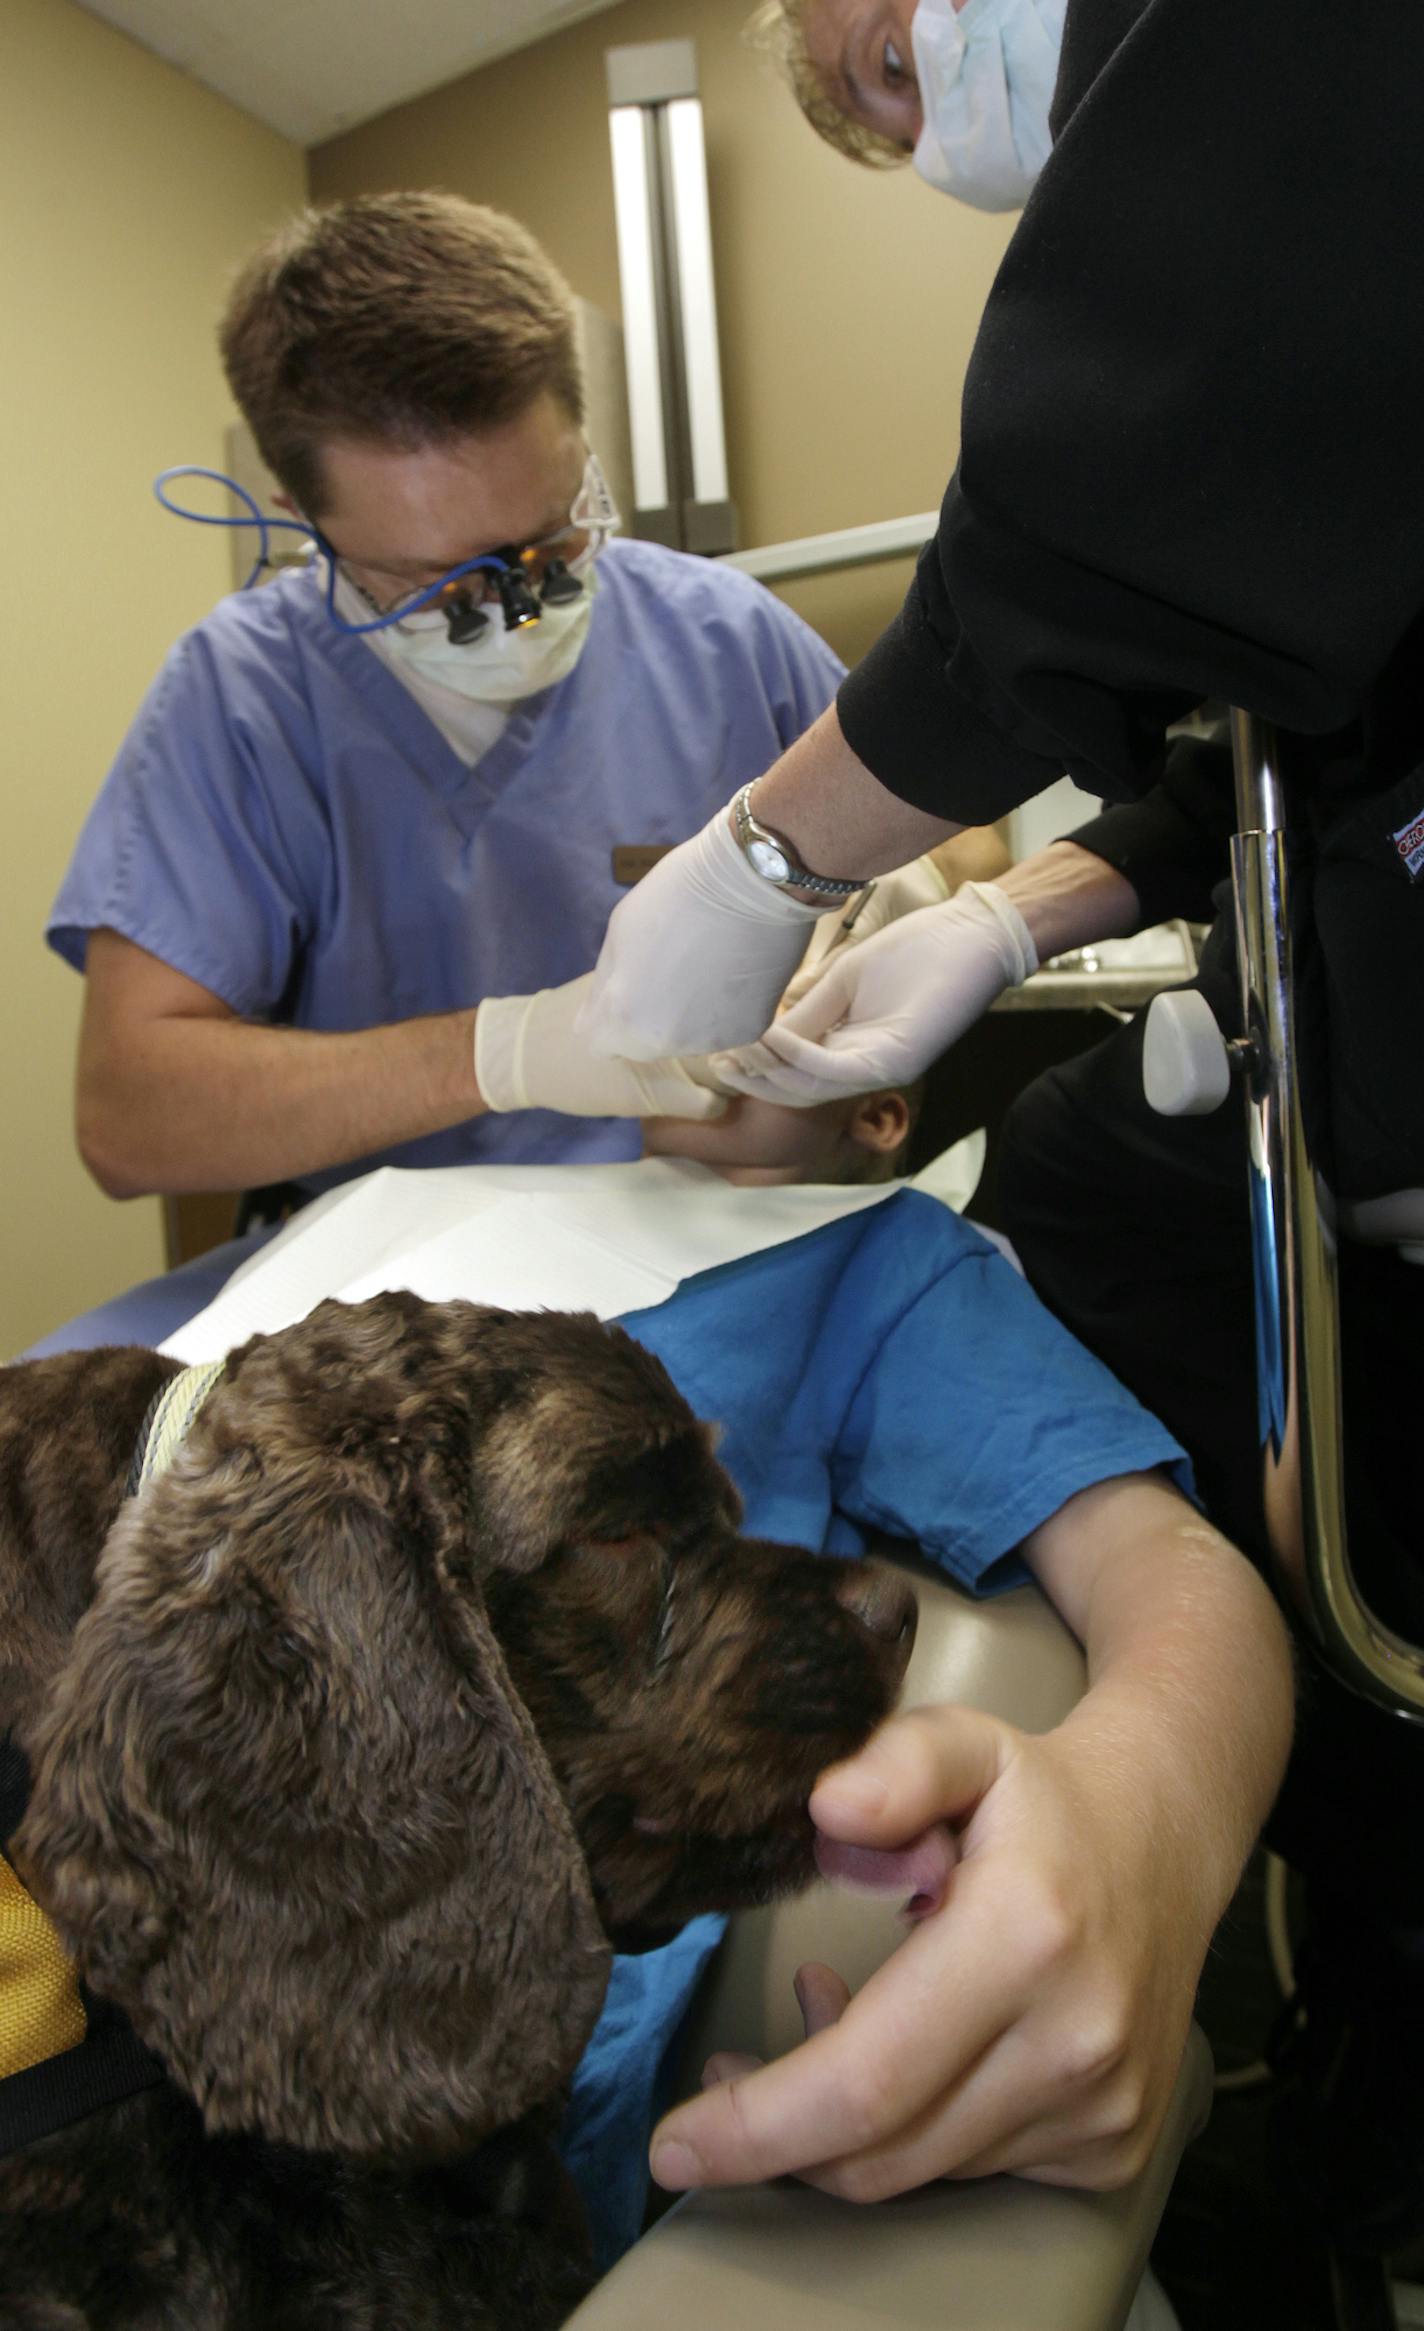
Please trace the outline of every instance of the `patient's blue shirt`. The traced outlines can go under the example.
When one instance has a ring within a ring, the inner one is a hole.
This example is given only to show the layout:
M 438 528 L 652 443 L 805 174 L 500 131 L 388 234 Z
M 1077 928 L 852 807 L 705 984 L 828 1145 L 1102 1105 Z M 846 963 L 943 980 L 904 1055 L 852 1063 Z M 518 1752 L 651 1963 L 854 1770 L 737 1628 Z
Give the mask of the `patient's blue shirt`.
M 1187 1463 L 1174 1439 L 1047 1311 L 993 1246 L 934 1198 L 910 1189 L 804 1236 L 686 1280 L 663 1304 L 624 1316 L 621 1324 L 661 1360 L 695 1412 L 723 1428 L 718 1454 L 744 1498 L 746 1531 L 849 1557 L 865 1552 L 867 1531 L 909 1539 L 961 1584 L 981 1594 L 1023 1582 L 1017 1546 L 1074 1493 L 1112 1476 L 1168 1465 L 1189 1489 Z M 660 1951 L 616 1961 L 603 2014 L 576 2075 L 564 2149 L 590 2210 L 601 2267 L 609 2265 L 639 2232 L 647 2196 L 646 2144 L 652 2120 L 663 2105 L 672 2044 L 725 1921 L 704 1916 Z

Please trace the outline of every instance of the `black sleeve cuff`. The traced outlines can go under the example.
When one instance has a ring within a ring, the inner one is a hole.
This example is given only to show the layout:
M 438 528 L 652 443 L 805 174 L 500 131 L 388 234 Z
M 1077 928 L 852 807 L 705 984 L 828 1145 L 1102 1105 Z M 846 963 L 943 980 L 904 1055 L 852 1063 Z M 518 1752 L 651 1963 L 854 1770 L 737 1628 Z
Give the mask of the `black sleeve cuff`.
M 874 646 L 842 683 L 836 701 L 841 728 L 852 750 L 887 790 L 930 815 L 966 825 L 990 823 L 1055 781 L 1063 772 L 1062 762 L 1042 758 L 1010 740 L 966 699 L 948 678 L 945 645 L 925 619 L 918 589 L 913 585 L 904 605 Z M 931 544 L 921 559 L 936 555 Z

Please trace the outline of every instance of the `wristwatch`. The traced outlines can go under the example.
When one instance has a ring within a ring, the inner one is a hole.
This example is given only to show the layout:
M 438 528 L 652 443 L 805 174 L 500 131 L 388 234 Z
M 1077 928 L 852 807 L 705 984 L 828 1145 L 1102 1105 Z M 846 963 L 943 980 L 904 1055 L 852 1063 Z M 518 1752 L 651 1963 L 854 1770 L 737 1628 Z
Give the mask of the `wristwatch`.
M 815 874 L 803 866 L 791 842 L 760 823 L 750 810 L 751 783 L 743 787 L 733 802 L 734 836 L 755 873 L 776 887 L 802 889 L 830 899 L 846 899 L 864 889 L 869 878 L 842 879 Z

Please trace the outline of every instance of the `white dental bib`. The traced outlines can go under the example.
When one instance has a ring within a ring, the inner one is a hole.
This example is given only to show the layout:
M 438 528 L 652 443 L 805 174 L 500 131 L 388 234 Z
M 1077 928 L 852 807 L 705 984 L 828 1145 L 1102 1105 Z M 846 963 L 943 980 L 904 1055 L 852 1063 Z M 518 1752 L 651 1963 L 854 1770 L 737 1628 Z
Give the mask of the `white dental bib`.
M 322 1195 L 235 1273 L 211 1304 L 169 1338 L 161 1349 L 189 1363 L 219 1358 L 255 1332 L 272 1332 L 296 1322 L 327 1296 L 354 1303 L 386 1290 L 407 1290 L 431 1301 L 465 1300 L 517 1309 L 591 1310 L 602 1320 L 662 1302 L 694 1274 L 795 1238 L 912 1186 L 961 1205 L 972 1191 L 983 1152 L 979 1134 L 937 1160 L 914 1180 L 860 1186 L 733 1187 L 704 1166 L 671 1158 L 591 1165 L 485 1165 L 417 1170 L 383 1168 Z
M 433 1302 L 461 1299 L 513 1309 L 590 1310 L 603 1320 L 665 1301 L 684 1280 L 881 1202 L 908 1185 L 733 1187 L 705 1167 L 682 1160 L 647 1159 L 617 1164 L 380 1169 L 316 1199 L 236 1273 L 210 1305 L 168 1339 L 162 1350 L 189 1363 L 217 1359 L 251 1335 L 293 1325 L 326 1297 L 356 1303 L 384 1290 L 407 1290 Z M 932 1166 L 916 1185 L 949 1195 Z

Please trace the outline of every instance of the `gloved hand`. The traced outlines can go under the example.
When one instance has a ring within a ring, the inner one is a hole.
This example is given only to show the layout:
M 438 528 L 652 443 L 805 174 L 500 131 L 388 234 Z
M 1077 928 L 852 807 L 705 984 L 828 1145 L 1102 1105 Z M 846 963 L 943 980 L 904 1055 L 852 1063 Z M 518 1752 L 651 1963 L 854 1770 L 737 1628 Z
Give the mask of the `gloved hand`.
M 645 1064 L 594 1055 L 574 1027 L 595 976 L 591 972 L 563 986 L 524 996 L 486 999 L 477 1007 L 474 1042 L 475 1077 L 484 1101 L 495 1113 L 538 1106 L 577 1116 L 680 1116 L 705 1120 L 721 1116 L 728 1105 L 706 1062 L 662 1059 Z
M 738 846 L 723 808 L 702 830 L 662 858 L 617 907 L 610 920 L 578 1033 L 592 1052 L 642 1060 L 660 1060 L 754 1039 L 768 1025 L 819 911 L 787 897 L 753 872 Z
M 909 912 L 863 944 L 845 949 L 793 1008 L 771 1026 L 759 1043 L 712 1059 L 719 1084 L 755 1097 L 800 1106 L 912 1082 L 985 1011 L 1003 989 L 1028 977 L 1039 964 L 1033 938 L 1013 902 L 993 883 L 968 883 L 944 904 Z
M 857 898 L 819 916 L 800 965 L 780 999 L 784 1010 L 795 1004 L 823 974 L 833 954 L 841 948 L 858 945 L 903 916 L 920 908 L 944 903 L 951 894 L 944 877 L 934 859 L 928 854 L 876 879 Z

